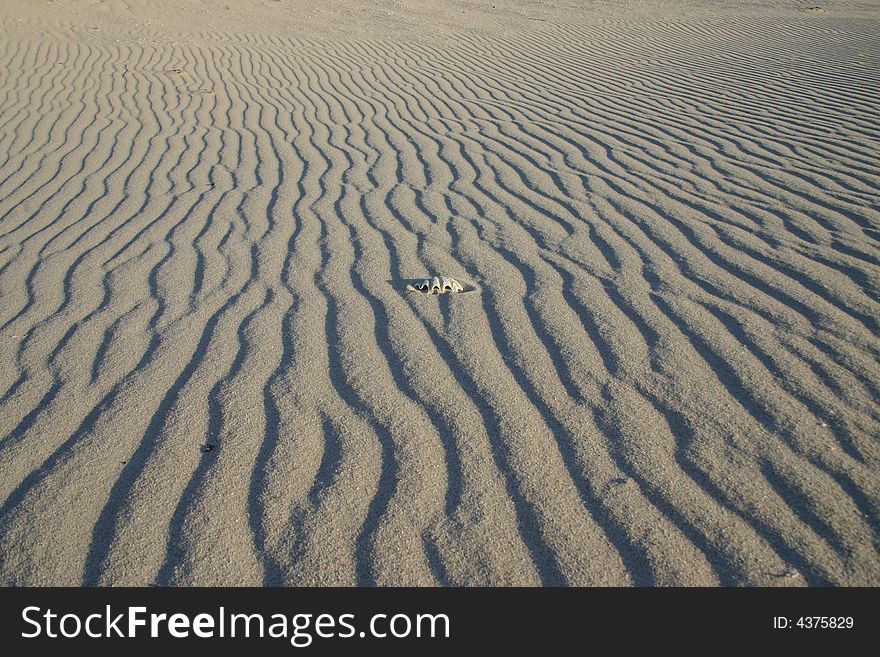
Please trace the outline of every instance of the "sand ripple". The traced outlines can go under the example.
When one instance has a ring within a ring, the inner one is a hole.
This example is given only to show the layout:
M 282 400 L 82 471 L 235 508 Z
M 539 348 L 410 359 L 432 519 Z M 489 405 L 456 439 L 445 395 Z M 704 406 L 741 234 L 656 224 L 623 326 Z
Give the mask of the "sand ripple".
M 792 18 L 542 23 L 510 35 L 467 32 L 445 44 L 407 38 L 327 40 L 212 33 L 181 45 L 79 38 L 75 32 L 4 29 L 0 49 L 0 575 L 3 584 L 814 584 L 880 584 L 880 338 L 880 97 L 877 22 L 800 14 Z M 439 273 L 476 284 L 478 295 L 407 295 L 403 285 Z

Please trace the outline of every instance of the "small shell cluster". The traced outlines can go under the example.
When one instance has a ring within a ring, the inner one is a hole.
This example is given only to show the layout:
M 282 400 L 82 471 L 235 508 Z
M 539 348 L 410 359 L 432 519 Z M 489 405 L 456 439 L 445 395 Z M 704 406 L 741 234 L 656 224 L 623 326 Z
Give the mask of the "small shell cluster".
M 430 279 L 425 279 L 422 283 L 417 283 L 411 287 L 416 290 L 428 293 L 442 294 L 448 292 L 463 292 L 463 286 L 456 280 L 452 278 L 435 276 Z

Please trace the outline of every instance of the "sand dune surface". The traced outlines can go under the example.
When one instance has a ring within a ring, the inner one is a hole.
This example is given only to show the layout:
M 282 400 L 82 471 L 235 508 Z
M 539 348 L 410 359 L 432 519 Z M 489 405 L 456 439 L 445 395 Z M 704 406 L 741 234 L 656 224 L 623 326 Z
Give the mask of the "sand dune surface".
M 880 49 L 880 6 L 874 3 L 747 2 L 344 2 L 2 0 L 0 21 L 0 584 L 14 585 L 879 585 L 880 581 Z M 406 287 L 435 275 L 455 278 L 464 289 L 434 295 Z

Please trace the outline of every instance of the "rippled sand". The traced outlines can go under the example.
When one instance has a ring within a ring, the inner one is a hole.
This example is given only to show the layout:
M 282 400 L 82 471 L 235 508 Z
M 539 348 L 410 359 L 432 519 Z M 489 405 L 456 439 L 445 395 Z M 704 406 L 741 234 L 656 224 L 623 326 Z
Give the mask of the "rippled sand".
M 0 584 L 785 585 L 880 585 L 880 334 L 880 10 L 876 3 L 825 3 L 824 14 L 780 2 L 599 3 L 459 2 L 118 2 L 1 0 L 0 16 Z M 455 277 L 472 291 L 436 296 L 406 290 L 407 284 L 434 275 Z

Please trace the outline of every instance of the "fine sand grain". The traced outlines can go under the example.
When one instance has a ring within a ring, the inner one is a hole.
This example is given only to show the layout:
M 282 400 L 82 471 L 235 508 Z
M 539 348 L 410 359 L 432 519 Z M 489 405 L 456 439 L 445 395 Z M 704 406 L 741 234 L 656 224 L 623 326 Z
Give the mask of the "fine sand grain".
M 0 0 L 0 583 L 7 585 L 438 585 L 880 585 L 880 7 L 874 2 L 678 2 L 378 1 Z M 460 280 L 464 291 L 429 295 L 406 287 L 436 275 Z

